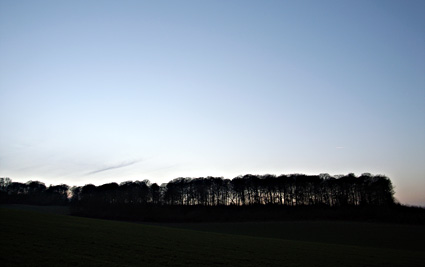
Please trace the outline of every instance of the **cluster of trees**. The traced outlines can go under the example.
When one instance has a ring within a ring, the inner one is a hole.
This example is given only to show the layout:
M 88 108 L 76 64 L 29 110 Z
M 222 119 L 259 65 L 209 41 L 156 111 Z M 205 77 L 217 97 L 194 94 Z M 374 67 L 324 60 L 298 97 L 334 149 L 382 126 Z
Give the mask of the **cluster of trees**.
M 47 186 L 39 181 L 30 181 L 26 183 L 13 182 L 8 178 L 0 178 L 0 203 L 47 205 L 69 205 L 72 214 L 82 216 L 128 220 L 173 222 L 192 221 L 200 222 L 207 221 L 304 220 L 333 220 L 337 219 L 348 220 L 366 220 L 405 223 L 425 224 L 425 209 L 403 206 L 395 203 L 393 187 L 390 180 L 384 176 L 365 173 L 357 177 L 353 174 L 333 176 L 327 174 L 315 175 L 294 174 L 288 175 L 245 175 L 230 179 L 224 179 L 220 177 L 193 178 L 178 178 L 161 185 L 144 181 L 129 181 L 121 183 L 109 183 L 98 186 L 92 184 L 71 187 L 64 184 Z
M 64 184 L 58 185 L 50 185 L 48 188 L 44 183 L 37 181 L 29 181 L 26 183 L 14 182 L 9 178 L 0 178 L 0 203 L 24 204 L 47 205 L 67 205 L 69 202 L 69 197 L 71 192 L 69 186 Z
M 315 175 L 294 174 L 290 175 L 248 175 L 236 177 L 232 180 L 212 177 L 192 179 L 186 178 L 179 178 L 169 182 L 164 191 L 162 202 L 168 205 L 202 205 L 207 206 L 234 205 L 238 206 L 245 205 L 274 205 L 295 206 L 318 205 L 334 206 L 361 205 L 375 205 L 379 206 L 392 204 L 394 191 L 390 180 L 386 176 L 378 175 L 364 174 L 357 178 L 353 173 L 343 176 L 333 177 L 327 174 Z
M 379 206 L 390 205 L 394 203 L 392 182 L 386 177 L 381 175 L 372 175 L 367 173 L 357 177 L 353 174 L 334 177 L 327 174 L 315 175 L 294 174 L 290 175 L 253 175 L 249 174 L 231 179 L 224 179 L 220 177 L 193 178 L 178 178 L 160 186 L 155 183 L 151 184 L 148 180 L 141 181 L 117 183 L 110 183 L 97 186 L 90 184 L 80 187 L 70 187 L 64 184 L 46 187 L 43 183 L 36 181 L 30 181 L 26 183 L 13 182 L 8 178 L 0 178 L 1 202 L 49 205 L 61 205 L 69 203 L 79 206 L 94 205 L 115 205 L 119 204 L 134 205 L 199 206 L 233 206 L 264 205 L 301 206 L 327 206 L 331 207 L 346 206 Z

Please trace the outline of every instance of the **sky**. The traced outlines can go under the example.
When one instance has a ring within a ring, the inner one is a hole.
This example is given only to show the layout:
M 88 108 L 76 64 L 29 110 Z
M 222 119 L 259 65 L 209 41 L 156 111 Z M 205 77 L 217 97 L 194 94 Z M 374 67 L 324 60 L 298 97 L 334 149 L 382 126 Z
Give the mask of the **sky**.
M 146 179 L 159 184 L 181 177 L 198 177 L 213 176 L 230 178 L 246 174 L 356 174 L 369 173 L 386 175 L 392 180 L 398 201 L 404 204 L 425 206 L 425 1 L 332 1 L 79 1 L 23 1 L 1 0 L 0 8 L 0 176 L 21 182 L 36 180 L 49 184 L 83 185 Z

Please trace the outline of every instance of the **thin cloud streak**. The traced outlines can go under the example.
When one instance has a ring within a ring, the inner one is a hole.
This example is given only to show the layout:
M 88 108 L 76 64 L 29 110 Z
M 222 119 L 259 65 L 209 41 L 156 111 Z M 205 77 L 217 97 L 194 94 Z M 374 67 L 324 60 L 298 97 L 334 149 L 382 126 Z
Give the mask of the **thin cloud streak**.
M 126 162 L 116 165 L 114 165 L 100 169 L 87 173 L 87 175 L 90 175 L 102 172 L 108 171 L 114 169 L 122 168 L 127 167 L 129 166 L 137 163 L 141 161 L 139 160 L 135 160 L 137 161 Z

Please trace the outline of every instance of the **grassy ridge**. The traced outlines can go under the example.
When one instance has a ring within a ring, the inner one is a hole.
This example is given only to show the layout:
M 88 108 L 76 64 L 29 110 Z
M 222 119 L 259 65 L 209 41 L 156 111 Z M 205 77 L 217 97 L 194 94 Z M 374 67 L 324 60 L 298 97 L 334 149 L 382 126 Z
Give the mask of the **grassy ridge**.
M 83 218 L 20 210 L 0 208 L 0 225 L 1 229 L 0 248 L 0 261 L 3 266 L 106 266 L 214 266 L 218 265 L 233 266 L 422 266 L 425 259 L 423 251 L 403 249 L 368 247 L 299 241 L 271 238 L 212 233 L 158 226 Z

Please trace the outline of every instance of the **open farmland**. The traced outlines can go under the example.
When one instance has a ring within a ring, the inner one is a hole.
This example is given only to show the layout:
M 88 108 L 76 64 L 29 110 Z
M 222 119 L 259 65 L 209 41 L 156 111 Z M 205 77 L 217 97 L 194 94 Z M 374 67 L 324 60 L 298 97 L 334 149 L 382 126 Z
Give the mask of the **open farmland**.
M 425 259 L 424 247 L 401 244 L 398 235 L 405 232 L 398 230 L 399 225 L 388 226 L 385 231 L 395 239 L 388 238 L 385 242 L 393 243 L 382 247 L 375 243 L 371 245 L 357 241 L 352 244 L 331 241 L 318 237 L 314 240 L 308 241 L 295 238 L 297 229 L 292 229 L 293 235 L 289 239 L 285 239 L 283 234 L 279 234 L 274 238 L 246 224 L 229 226 L 227 234 L 222 230 L 214 232 L 207 232 L 189 229 L 180 229 L 173 227 L 149 225 L 84 218 L 31 211 L 0 208 L 1 244 L 0 260 L 3 266 L 60 266 L 202 266 L 372 266 L 422 266 Z M 424 237 L 423 226 L 404 226 L 414 232 L 409 243 L 418 245 Z M 203 224 L 211 230 L 215 224 Z M 322 231 L 324 226 L 320 226 L 313 231 Z M 354 235 L 347 232 L 346 238 L 350 239 Z M 328 229 L 336 229 L 336 225 L 330 224 Z M 343 227 L 337 231 L 339 235 L 344 231 Z M 306 233 L 298 232 L 299 236 L 306 236 Z M 346 227 L 348 232 L 353 228 Z M 272 231 L 276 231 L 280 228 L 276 227 Z
M 258 237 L 277 238 L 281 239 L 322 243 L 333 244 L 351 245 L 365 247 L 370 247 L 421 251 L 425 252 L 425 226 L 421 225 L 397 224 L 374 223 L 342 221 L 311 221 L 306 220 L 302 221 L 264 222 L 241 222 L 219 223 L 186 223 L 164 224 L 156 224 L 170 227 L 170 226 L 182 229 L 188 229 L 209 232 Z

